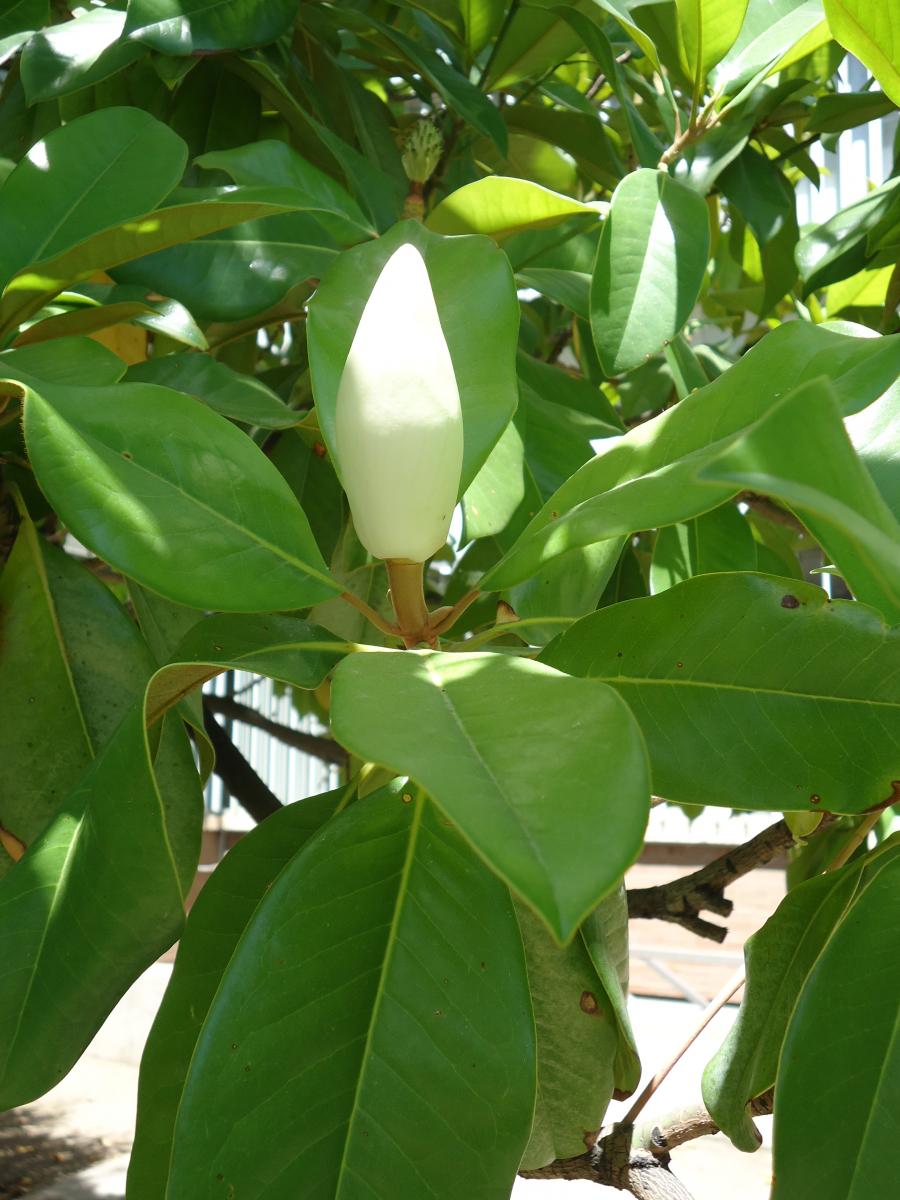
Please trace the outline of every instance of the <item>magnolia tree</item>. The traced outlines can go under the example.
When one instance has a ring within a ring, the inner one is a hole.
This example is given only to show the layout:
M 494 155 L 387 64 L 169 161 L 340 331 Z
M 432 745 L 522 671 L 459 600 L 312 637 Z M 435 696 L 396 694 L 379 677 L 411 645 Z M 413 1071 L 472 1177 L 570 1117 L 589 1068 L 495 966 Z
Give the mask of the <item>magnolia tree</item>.
M 0 1107 L 41 1096 L 67 1073 L 132 980 L 180 937 L 177 962 L 144 1054 L 128 1200 L 508 1197 L 516 1176 L 592 1179 L 644 1197 L 686 1197 L 669 1158 L 679 1141 L 721 1129 L 741 1151 L 758 1147 L 753 1115 L 774 1109 L 775 1200 L 869 1200 L 895 1194 L 900 1064 L 900 843 L 884 835 L 900 789 L 900 334 L 900 178 L 893 176 L 817 227 L 798 228 L 794 189 L 821 182 L 809 148 L 893 110 L 900 97 L 900 11 L 887 0 L 602 0 L 573 4 L 438 0 L 299 5 L 289 0 L 143 0 L 78 7 L 23 0 L 0 11 L 5 76 L 0 97 L 0 462 L 0 607 Z M 736 1025 L 702 1075 L 704 1108 L 647 1131 L 639 1117 L 652 1084 L 613 1128 L 603 1128 L 609 1100 L 634 1094 L 642 1071 L 626 1008 L 629 914 L 675 921 L 720 940 L 728 882 L 789 847 L 791 890 L 747 947 L 748 984 Z M 341 788 L 282 808 L 233 747 L 210 705 L 251 721 L 266 718 L 200 694 L 204 681 L 232 669 L 273 677 L 329 728 L 325 737 L 274 731 L 341 767 Z M 622 876 L 640 853 L 651 803 L 772 812 L 768 831 L 687 879 L 626 895 Z M 214 769 L 260 822 L 222 861 L 184 924 L 200 846 L 203 783 Z M 834 74 L 848 50 L 871 72 L 859 92 L 837 91 Z

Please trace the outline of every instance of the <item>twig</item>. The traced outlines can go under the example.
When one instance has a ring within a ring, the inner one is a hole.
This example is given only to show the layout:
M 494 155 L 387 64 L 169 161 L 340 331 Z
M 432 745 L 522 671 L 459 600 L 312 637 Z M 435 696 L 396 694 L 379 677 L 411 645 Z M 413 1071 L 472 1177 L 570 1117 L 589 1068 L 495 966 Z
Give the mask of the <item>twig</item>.
M 866 815 L 865 820 L 852 832 L 847 841 L 835 857 L 827 870 L 832 871 L 838 870 L 848 862 L 858 847 L 867 839 L 869 834 L 881 818 L 884 810 L 884 806 L 879 806 L 876 810 Z
M 677 1050 L 649 1082 L 631 1106 L 622 1123 L 633 1125 L 636 1118 L 678 1062 L 715 1016 L 743 985 L 745 978 L 745 969 L 742 965 L 711 1000 L 690 1033 Z
M 630 889 L 627 894 L 629 918 L 658 919 L 681 925 L 698 936 L 721 943 L 728 933 L 725 927 L 703 919 L 699 913 L 707 911 L 723 917 L 731 916 L 734 904 L 724 896 L 724 888 L 757 867 L 769 862 L 776 854 L 792 845 L 796 839 L 784 820 L 774 824 L 745 843 L 732 849 L 691 874 L 654 887 Z M 817 831 L 834 822 L 832 814 L 825 813 Z
M 478 589 L 473 589 L 465 595 L 451 607 L 437 611 L 431 615 L 434 623 L 431 627 L 433 634 L 440 635 L 447 631 L 454 625 L 456 621 L 481 594 Z
M 795 515 L 774 502 L 770 498 L 751 491 L 745 491 L 737 497 L 738 501 L 745 503 L 755 511 L 769 520 L 803 534 L 807 533 L 805 526 Z
M 228 791 L 257 823 L 281 809 L 282 804 L 245 759 L 215 718 L 204 697 L 204 728 L 215 752 L 216 760 L 214 769 Z
M 400 639 L 401 635 L 397 626 L 385 620 L 369 605 L 351 592 L 342 592 L 340 598 L 358 610 L 377 628 L 391 637 Z
M 291 728 L 273 720 L 251 708 L 236 701 L 231 696 L 218 696 L 212 694 L 204 696 L 204 704 L 213 711 L 228 718 L 259 729 L 286 744 L 302 752 L 338 766 L 346 766 L 349 756 L 342 746 L 332 739 Z

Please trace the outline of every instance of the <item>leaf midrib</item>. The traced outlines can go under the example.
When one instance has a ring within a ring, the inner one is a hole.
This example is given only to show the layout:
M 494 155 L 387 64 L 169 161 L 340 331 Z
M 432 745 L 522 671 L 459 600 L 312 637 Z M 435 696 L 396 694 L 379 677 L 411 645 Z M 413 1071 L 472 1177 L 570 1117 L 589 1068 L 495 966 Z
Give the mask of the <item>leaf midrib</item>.
M 900 702 L 893 702 L 846 696 L 808 693 L 789 689 L 778 690 L 764 687 L 755 688 L 751 686 L 725 682 L 721 683 L 687 678 L 683 679 L 600 675 L 591 674 L 584 677 L 600 680 L 614 687 L 618 685 L 692 687 L 748 693 L 757 696 L 786 697 L 814 701 L 864 705 L 868 707 L 879 707 L 900 711 Z

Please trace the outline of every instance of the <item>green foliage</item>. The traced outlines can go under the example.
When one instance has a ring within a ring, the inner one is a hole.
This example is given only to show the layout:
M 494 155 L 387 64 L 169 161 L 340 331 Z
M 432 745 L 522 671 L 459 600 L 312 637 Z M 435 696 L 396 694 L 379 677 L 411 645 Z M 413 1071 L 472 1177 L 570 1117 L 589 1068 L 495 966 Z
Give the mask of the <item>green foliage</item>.
M 651 793 L 672 802 L 789 814 L 809 840 L 791 867 L 792 892 L 747 947 L 749 983 L 737 1025 L 705 1073 L 705 1103 L 736 1146 L 757 1146 L 747 1104 L 775 1086 L 775 1200 L 863 1200 L 890 1193 L 897 1121 L 897 841 L 869 850 L 861 839 L 900 787 L 900 311 L 900 163 L 821 224 L 799 228 L 795 189 L 821 181 L 809 148 L 893 112 L 900 96 L 896 7 L 848 0 L 687 0 L 664 4 L 425 0 L 316 6 L 279 0 L 143 0 L 75 8 L 18 0 L 0 12 L 0 1087 L 5 1107 L 38 1097 L 67 1073 L 132 980 L 183 932 L 176 967 L 144 1056 L 129 1200 L 380 1196 L 505 1200 L 517 1172 L 580 1154 L 614 1095 L 634 1092 L 641 1069 L 627 1015 L 628 937 L 623 875 L 641 851 Z M 391 253 L 409 243 L 422 253 L 459 393 L 464 443 L 459 522 L 417 586 L 411 565 L 372 561 L 355 534 L 336 455 L 337 402 L 346 360 L 372 289 Z M 338 744 L 342 787 L 277 811 L 230 852 L 183 923 L 199 852 L 201 784 L 215 765 L 200 689 L 217 674 L 237 669 L 277 680 Z M 856 93 L 839 92 L 832 76 L 846 49 L 873 74 Z M 818 813 L 843 814 L 820 834 L 801 822 Z

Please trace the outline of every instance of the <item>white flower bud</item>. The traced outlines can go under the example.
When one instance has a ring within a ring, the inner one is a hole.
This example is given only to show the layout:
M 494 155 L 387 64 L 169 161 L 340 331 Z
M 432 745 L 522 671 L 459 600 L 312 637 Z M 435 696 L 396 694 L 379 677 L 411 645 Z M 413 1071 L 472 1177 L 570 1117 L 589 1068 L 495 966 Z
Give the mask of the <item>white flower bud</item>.
M 355 334 L 339 385 L 336 413 L 336 455 L 359 538 L 374 557 L 422 563 L 443 546 L 457 498 L 463 458 L 462 410 L 453 366 L 441 326 L 425 263 L 418 249 L 405 243 L 387 261 L 371 292 Z

